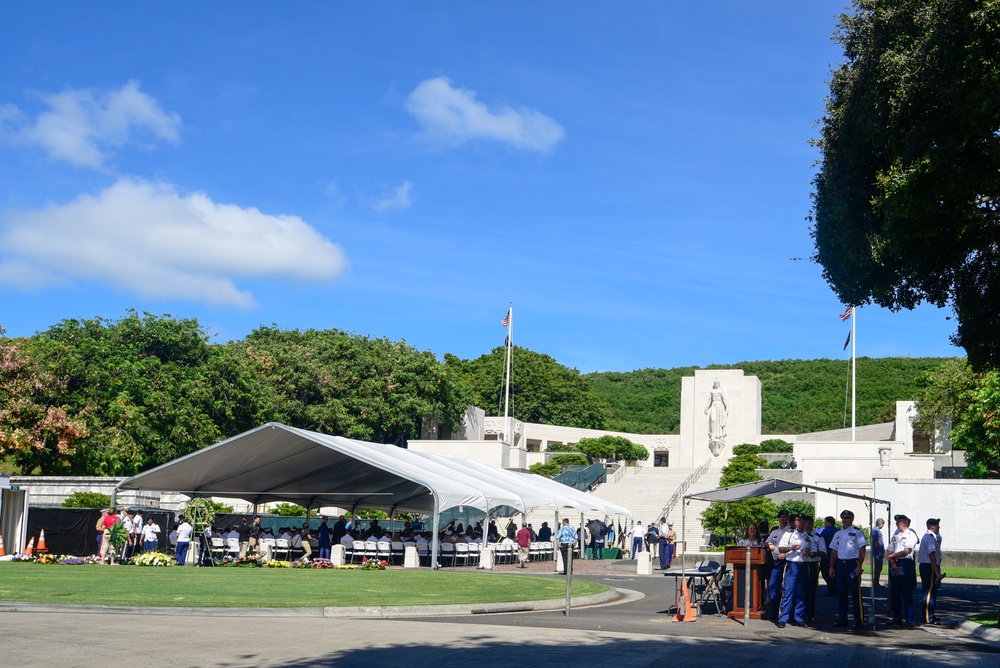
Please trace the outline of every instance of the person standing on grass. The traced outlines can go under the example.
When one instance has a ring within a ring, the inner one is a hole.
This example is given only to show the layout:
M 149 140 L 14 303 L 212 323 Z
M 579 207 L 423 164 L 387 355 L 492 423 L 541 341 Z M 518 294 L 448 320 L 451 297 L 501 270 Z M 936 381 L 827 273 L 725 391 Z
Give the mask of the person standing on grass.
M 572 568 L 570 564 L 571 552 L 577 545 L 578 538 L 577 531 L 569 525 L 569 518 L 564 518 L 556 537 L 557 545 L 562 554 L 564 569 L 563 573 L 567 574 L 572 573 Z
M 159 535 L 161 531 L 160 527 L 155 523 L 152 517 L 148 517 L 146 525 L 142 527 L 141 533 L 144 552 L 154 552 L 157 548 Z
M 177 529 L 176 534 L 177 540 L 175 552 L 176 562 L 178 566 L 184 566 L 186 562 L 193 528 L 191 524 L 186 521 L 185 517 L 181 514 L 180 519 L 180 524 Z
M 321 522 L 318 530 L 319 558 L 324 559 L 330 559 L 331 553 L 331 533 L 327 516 L 321 516 Z
M 102 531 L 102 540 L 100 550 L 101 563 L 105 563 L 105 559 L 109 558 L 112 565 L 116 563 L 115 547 L 110 540 L 110 531 L 113 526 L 118 523 L 119 519 L 116 507 L 111 507 L 101 521 Z
M 529 557 L 531 540 L 531 533 L 526 524 L 522 523 L 521 528 L 516 535 L 516 539 L 518 546 L 518 559 L 520 563 L 520 568 L 525 568 Z

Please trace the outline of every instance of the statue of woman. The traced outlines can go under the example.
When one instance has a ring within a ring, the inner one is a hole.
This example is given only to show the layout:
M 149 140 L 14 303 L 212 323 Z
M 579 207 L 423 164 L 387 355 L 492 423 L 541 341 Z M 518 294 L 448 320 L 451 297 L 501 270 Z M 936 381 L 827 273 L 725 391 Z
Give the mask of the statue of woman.
M 728 416 L 728 410 L 725 398 L 724 392 L 719 381 L 716 379 L 710 392 L 710 403 L 704 412 L 709 418 L 709 431 L 708 433 L 710 441 L 724 441 L 726 437 L 726 428 Z

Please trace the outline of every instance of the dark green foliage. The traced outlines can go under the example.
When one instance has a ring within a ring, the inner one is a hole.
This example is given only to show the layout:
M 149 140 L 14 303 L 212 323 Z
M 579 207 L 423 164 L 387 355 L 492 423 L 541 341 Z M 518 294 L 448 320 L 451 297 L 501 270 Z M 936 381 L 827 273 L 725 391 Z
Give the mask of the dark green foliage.
M 353 335 L 337 330 L 282 330 L 266 327 L 255 330 L 246 338 L 245 349 L 251 367 L 273 401 L 275 419 L 292 426 L 364 440 L 403 445 L 408 439 L 419 438 L 423 418 L 435 417 L 454 427 L 461 425 L 461 416 L 470 401 L 468 391 L 455 380 L 455 371 L 438 362 L 430 351 L 419 351 L 405 343 Z
M 576 452 L 577 450 L 576 446 L 559 443 L 552 443 L 547 446 L 546 451 L 549 452 Z
M 608 435 L 594 438 L 581 438 L 577 445 L 578 450 L 592 459 L 612 459 L 620 461 L 627 461 L 646 460 L 649 455 L 648 450 L 643 446 L 623 437 Z
M 747 374 L 759 377 L 762 385 L 762 432 L 766 434 L 796 434 L 844 428 L 850 424 L 849 382 L 850 374 L 849 360 L 814 360 L 746 361 L 733 364 L 710 365 L 711 369 L 740 368 Z M 628 373 L 595 373 L 584 376 L 594 390 L 609 405 L 611 413 L 606 422 L 606 428 L 626 430 L 627 426 L 635 427 L 634 433 L 679 433 L 681 378 L 693 374 L 695 366 L 667 370 L 645 370 Z M 920 377 L 950 358 L 862 358 L 858 358 L 857 401 L 859 424 L 873 424 L 895 419 L 895 401 L 914 399 L 921 385 Z
M 572 454 L 568 453 L 553 456 L 548 462 L 561 467 L 570 466 L 587 465 L 590 463 L 587 457 L 581 454 Z
M 813 504 L 803 501 L 792 499 L 787 499 L 777 506 L 777 511 L 786 510 L 793 517 L 797 514 L 815 516 L 815 509 Z M 816 518 L 815 524 L 817 528 L 821 528 L 823 524 L 822 518 Z
M 997 131 L 1000 126 L 1000 61 L 997 57 L 1000 5 L 994 0 L 854 0 L 851 13 L 842 16 L 835 40 L 844 47 L 845 62 L 833 71 L 819 142 L 823 160 L 814 181 L 815 259 L 823 266 L 824 276 L 844 304 L 876 303 L 889 309 L 912 308 L 923 301 L 954 308 L 959 324 L 952 341 L 965 348 L 971 365 L 978 370 L 1000 367 L 1000 247 L 997 243 L 1000 214 L 1000 154 Z
M 532 464 L 529 468 L 530 473 L 546 477 L 551 478 L 557 475 L 562 471 L 562 467 L 555 463 L 550 461 L 550 462 Z
M 271 507 L 268 512 L 273 515 L 292 517 L 300 517 L 305 518 L 307 509 L 297 504 L 289 503 L 281 503 Z M 317 514 L 316 510 L 312 510 L 311 516 L 315 517 Z
M 607 406 L 577 370 L 563 366 L 547 355 L 515 346 L 513 352 L 510 409 L 514 418 L 527 422 L 600 429 L 604 428 Z M 445 364 L 472 392 L 473 403 L 485 409 L 488 414 L 497 409 L 502 414 L 504 389 L 503 376 L 505 365 L 505 348 L 497 347 L 491 353 L 472 360 L 463 360 L 452 355 L 445 355 Z
M 727 529 L 730 536 L 741 536 L 750 523 L 757 523 L 762 519 L 772 519 L 777 513 L 774 503 L 766 497 L 757 497 L 729 503 L 713 503 L 700 515 L 704 526 L 713 532 L 720 533 Z M 755 470 L 764 466 L 766 462 L 757 455 L 759 447 L 753 444 L 740 444 L 733 447 L 733 455 L 721 472 L 720 486 L 727 487 L 756 481 L 762 478 Z
M 661 433 L 670 434 L 679 433 L 680 416 L 681 378 L 693 375 L 695 367 L 682 367 L 673 369 L 646 369 L 629 372 L 607 372 L 587 374 L 585 378 L 595 393 L 610 406 L 610 414 L 605 420 L 605 429 L 642 434 Z
M 61 507 L 72 508 L 105 509 L 110 506 L 110 496 L 102 493 L 78 491 L 72 493 L 62 502 Z
M 775 453 L 793 453 L 793 444 L 781 439 L 765 439 L 759 445 L 759 452 L 772 454 Z

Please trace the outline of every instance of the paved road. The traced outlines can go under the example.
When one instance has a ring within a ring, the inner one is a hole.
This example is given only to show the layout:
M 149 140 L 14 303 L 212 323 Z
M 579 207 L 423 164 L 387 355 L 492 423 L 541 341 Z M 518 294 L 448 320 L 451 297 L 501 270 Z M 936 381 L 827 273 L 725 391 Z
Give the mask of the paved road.
M 267 667 L 416 665 L 421 666 L 550 666 L 599 663 L 615 666 L 712 665 L 740 666 L 789 661 L 812 668 L 856 666 L 1000 666 L 1000 648 L 945 629 L 882 631 L 860 635 L 831 630 L 832 601 L 820 597 L 820 628 L 779 630 L 767 622 L 754 622 L 748 629 L 731 620 L 707 616 L 694 623 L 670 623 L 666 578 L 631 576 L 621 571 L 605 570 L 582 576 L 644 593 L 646 597 L 623 605 L 574 610 L 569 619 L 560 613 L 507 614 L 412 620 L 350 620 L 311 618 L 183 617 L 53 613 L 3 613 L 0 617 L 0 652 L 4 666 L 47 666 L 142 665 L 172 666 Z M 995 608 L 997 585 L 947 584 L 940 605 L 946 613 Z

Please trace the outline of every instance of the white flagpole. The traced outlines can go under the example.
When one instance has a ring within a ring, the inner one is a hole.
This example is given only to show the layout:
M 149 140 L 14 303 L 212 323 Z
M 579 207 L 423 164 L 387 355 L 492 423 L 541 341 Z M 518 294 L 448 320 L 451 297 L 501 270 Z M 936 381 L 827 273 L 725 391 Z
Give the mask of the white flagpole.
M 851 333 L 852 345 L 852 442 L 856 442 L 856 340 L 856 321 L 857 317 L 856 312 L 856 308 L 852 306 L 851 311 L 852 329 Z
M 504 424 L 505 436 L 510 444 L 513 445 L 513 438 L 511 432 L 511 426 L 509 410 L 511 362 L 513 344 L 512 335 L 512 302 L 510 302 L 508 313 L 508 329 L 506 347 L 506 374 L 505 405 L 504 412 L 505 422 Z

